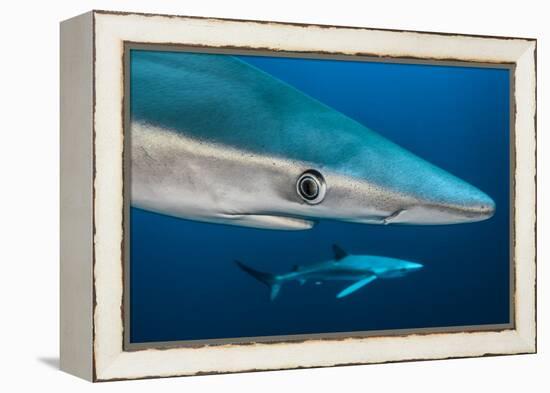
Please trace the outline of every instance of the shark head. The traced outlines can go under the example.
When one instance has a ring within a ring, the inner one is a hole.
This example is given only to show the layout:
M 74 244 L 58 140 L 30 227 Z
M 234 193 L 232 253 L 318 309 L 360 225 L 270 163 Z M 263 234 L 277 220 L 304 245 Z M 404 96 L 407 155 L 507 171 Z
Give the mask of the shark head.
M 422 264 L 414 262 L 402 261 L 401 267 L 399 267 L 397 271 L 402 274 L 403 274 L 403 276 L 417 271 L 423 268 L 424 267 Z
M 359 223 L 376 224 L 405 224 L 428 225 L 469 223 L 489 219 L 495 212 L 495 203 L 486 193 L 463 180 L 417 156 L 407 150 L 363 127 L 361 136 L 353 132 L 342 132 L 339 138 L 325 146 L 316 145 L 318 152 L 325 150 L 322 160 L 299 164 L 294 177 L 295 186 L 288 194 L 295 194 L 287 199 L 289 203 L 299 204 L 301 208 L 290 208 L 305 219 L 329 219 Z M 354 128 L 353 124 L 345 123 L 350 128 Z
M 370 257 L 371 261 L 372 267 L 371 269 L 375 272 L 378 277 L 383 278 L 396 278 L 403 277 L 419 270 L 425 267 L 419 263 L 390 258 L 382 257 Z

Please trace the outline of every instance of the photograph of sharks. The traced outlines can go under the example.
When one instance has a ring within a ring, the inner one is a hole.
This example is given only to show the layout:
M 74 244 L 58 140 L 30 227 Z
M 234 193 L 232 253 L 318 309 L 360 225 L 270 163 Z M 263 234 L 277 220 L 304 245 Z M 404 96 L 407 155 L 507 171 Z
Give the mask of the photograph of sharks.
M 125 93 L 124 129 L 126 202 L 129 255 L 126 261 L 130 341 L 138 343 L 241 338 L 499 324 L 510 322 L 510 248 L 509 192 L 510 144 L 510 77 L 509 70 L 448 64 L 424 64 L 388 62 L 379 59 L 313 58 L 300 54 L 214 53 L 157 44 L 129 44 L 125 53 Z
M 141 209 L 190 220 L 275 230 L 304 230 L 312 228 L 317 221 L 325 219 L 368 224 L 406 224 L 429 225 L 476 222 L 490 218 L 495 212 L 495 202 L 484 192 L 399 146 L 352 119 L 249 64 L 229 55 L 201 54 L 132 50 L 131 55 L 131 205 Z
M 356 255 L 349 254 L 337 245 L 333 245 L 334 259 L 306 266 L 295 266 L 291 272 L 284 274 L 272 274 L 259 271 L 252 268 L 239 261 L 234 261 L 241 269 L 269 287 L 271 301 L 275 300 L 283 284 L 293 281 L 297 281 L 302 285 L 309 281 L 314 281 L 317 285 L 327 281 L 352 281 L 353 283 L 342 290 L 335 296 L 339 299 L 348 296 L 377 279 L 384 279 L 401 277 L 423 268 L 423 264 L 380 256 Z

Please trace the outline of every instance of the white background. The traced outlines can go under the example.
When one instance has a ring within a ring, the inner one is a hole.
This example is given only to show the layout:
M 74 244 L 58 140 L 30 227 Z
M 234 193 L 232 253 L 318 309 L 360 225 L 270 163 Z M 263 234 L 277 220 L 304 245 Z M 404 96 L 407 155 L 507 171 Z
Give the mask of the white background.
M 400 390 L 430 392 L 524 391 L 537 392 L 550 390 L 550 341 L 545 333 L 548 329 L 547 268 L 549 234 L 548 209 L 544 201 L 548 180 L 549 159 L 546 153 L 549 141 L 544 125 L 548 104 L 544 96 L 549 90 L 545 71 L 550 64 L 548 52 L 550 20 L 543 1 L 437 1 L 410 0 L 356 1 L 340 0 L 323 3 L 319 1 L 216 1 L 212 0 L 158 1 L 20 1 L 4 2 L 1 13 L 0 138 L 0 392 L 31 390 L 104 391 L 204 391 L 281 392 L 396 391 Z M 538 37 L 538 157 L 539 179 L 538 242 L 538 314 L 539 354 L 531 355 L 332 368 L 110 383 L 93 385 L 58 371 L 58 181 L 58 64 L 59 50 L 58 22 L 91 9 L 104 9 L 357 26 L 495 35 Z

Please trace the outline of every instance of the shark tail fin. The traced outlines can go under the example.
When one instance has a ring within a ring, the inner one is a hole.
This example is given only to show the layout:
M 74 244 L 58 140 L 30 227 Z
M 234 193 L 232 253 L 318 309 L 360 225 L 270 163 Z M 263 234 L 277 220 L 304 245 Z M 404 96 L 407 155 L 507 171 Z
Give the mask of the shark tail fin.
M 244 271 L 259 281 L 265 284 L 270 290 L 270 300 L 274 300 L 277 296 L 281 288 L 281 284 L 277 280 L 275 275 L 270 273 L 262 272 L 254 269 L 246 265 L 241 262 L 236 260 L 235 263 Z

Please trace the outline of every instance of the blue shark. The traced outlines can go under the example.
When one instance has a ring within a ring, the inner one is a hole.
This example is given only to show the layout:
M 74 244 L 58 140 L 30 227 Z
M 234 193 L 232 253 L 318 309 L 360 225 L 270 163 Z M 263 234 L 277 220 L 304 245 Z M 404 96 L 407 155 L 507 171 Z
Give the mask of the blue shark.
M 476 222 L 490 218 L 495 210 L 495 202 L 478 188 L 415 155 L 354 120 L 261 70 L 233 56 L 228 55 L 132 50 L 130 64 L 131 205 L 135 207 L 175 217 L 206 222 L 270 229 L 289 230 L 311 229 L 319 220 L 334 220 L 365 224 L 407 224 L 428 225 Z
M 321 283 L 325 281 L 352 281 L 352 283 L 339 292 L 336 297 L 340 299 L 357 291 L 377 279 L 386 279 L 402 277 L 423 268 L 423 264 L 387 257 L 363 255 L 353 255 L 346 252 L 337 245 L 333 245 L 334 259 L 306 266 L 295 266 L 291 272 L 283 274 L 273 274 L 259 271 L 252 268 L 239 261 L 234 261 L 241 269 L 270 288 L 270 297 L 272 301 L 277 297 L 283 284 L 292 281 L 297 281 L 302 284 L 311 280 L 317 283 Z

